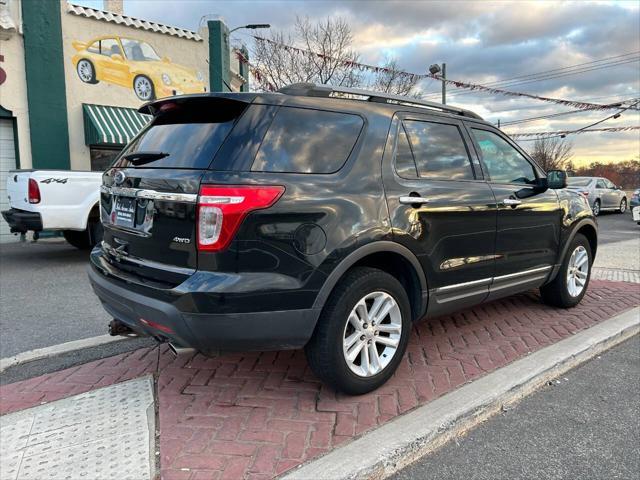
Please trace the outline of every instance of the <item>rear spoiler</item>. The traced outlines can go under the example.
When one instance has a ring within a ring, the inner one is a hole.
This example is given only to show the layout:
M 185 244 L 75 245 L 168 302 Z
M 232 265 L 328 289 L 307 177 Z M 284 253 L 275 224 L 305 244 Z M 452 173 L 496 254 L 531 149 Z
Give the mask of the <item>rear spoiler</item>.
M 76 51 L 80 51 L 86 49 L 87 45 L 87 43 L 86 42 L 82 42 L 75 40 L 77 41 L 73 41 L 72 44 L 73 47 Z
M 171 111 L 187 105 L 191 107 L 195 107 L 204 109 L 208 107 L 219 107 L 224 104 L 237 107 L 243 105 L 245 106 L 253 102 L 257 95 L 254 93 L 211 93 L 209 94 L 203 94 L 183 95 L 165 98 L 144 104 L 137 111 L 143 114 L 157 116 L 162 113 Z

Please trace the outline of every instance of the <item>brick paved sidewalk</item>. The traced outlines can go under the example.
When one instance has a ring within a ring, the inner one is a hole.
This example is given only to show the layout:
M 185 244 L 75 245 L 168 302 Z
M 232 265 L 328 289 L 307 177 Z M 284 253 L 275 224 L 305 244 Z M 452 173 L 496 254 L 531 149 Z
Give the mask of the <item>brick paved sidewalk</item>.
M 417 325 L 410 341 L 408 352 L 395 375 L 385 386 L 367 395 L 356 397 L 340 395 L 321 385 L 308 369 L 302 351 L 227 354 L 213 359 L 199 355 L 174 359 L 165 347 L 146 349 L 105 359 L 40 377 L 0 387 L 0 413 L 7 413 L 136 377 L 148 372 L 157 373 L 158 385 L 161 463 L 162 478 L 193 480 L 236 478 L 264 479 L 272 478 L 408 411 L 514 360 L 640 304 L 639 284 L 593 281 L 581 305 L 571 310 L 559 310 L 542 305 L 534 293 L 519 295 Z

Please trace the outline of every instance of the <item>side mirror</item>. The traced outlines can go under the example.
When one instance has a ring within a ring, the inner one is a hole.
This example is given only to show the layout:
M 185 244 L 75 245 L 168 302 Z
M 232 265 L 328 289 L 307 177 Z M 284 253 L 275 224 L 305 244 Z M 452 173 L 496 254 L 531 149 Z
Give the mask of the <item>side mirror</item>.
M 548 188 L 553 189 L 561 189 L 567 187 L 567 175 L 565 171 L 559 170 L 549 170 L 547 173 L 547 180 Z
M 124 60 L 123 56 L 119 54 L 112 54 L 110 58 L 115 61 L 119 62 L 123 62 Z

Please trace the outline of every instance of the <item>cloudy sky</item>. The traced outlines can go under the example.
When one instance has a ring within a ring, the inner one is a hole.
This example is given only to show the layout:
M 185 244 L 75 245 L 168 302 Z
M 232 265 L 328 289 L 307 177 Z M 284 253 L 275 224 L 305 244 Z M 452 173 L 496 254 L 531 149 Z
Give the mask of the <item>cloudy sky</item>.
M 271 23 L 272 29 L 291 30 L 297 16 L 308 16 L 312 21 L 334 16 L 344 17 L 351 25 L 357 50 L 365 63 L 378 64 L 390 56 L 397 58 L 399 67 L 408 72 L 423 73 L 431 63 L 447 62 L 447 78 L 485 84 L 553 70 L 545 80 L 520 79 L 501 83 L 507 89 L 551 97 L 600 103 L 615 103 L 640 97 L 640 1 L 539 1 L 535 2 L 517 1 L 296 1 L 124 0 L 125 14 L 197 31 L 202 15 L 221 15 L 231 28 L 249 23 Z M 488 120 L 506 122 L 568 111 L 574 109 L 525 99 L 459 91 L 450 88 L 447 102 L 474 110 Z M 574 158 L 577 162 L 626 160 L 640 156 L 640 131 L 614 133 L 588 133 L 568 137 L 574 145 Z M 503 126 L 504 131 L 515 133 L 578 129 L 612 114 L 612 112 L 587 112 Z M 640 125 L 640 112 L 627 111 L 620 118 L 607 121 L 598 127 Z M 421 86 L 427 99 L 439 100 L 439 82 L 426 80 Z M 251 36 L 240 31 L 233 34 L 233 40 L 251 45 Z M 76 0 L 72 2 L 102 9 L 102 0 Z M 568 70 L 555 70 L 588 62 L 595 62 Z

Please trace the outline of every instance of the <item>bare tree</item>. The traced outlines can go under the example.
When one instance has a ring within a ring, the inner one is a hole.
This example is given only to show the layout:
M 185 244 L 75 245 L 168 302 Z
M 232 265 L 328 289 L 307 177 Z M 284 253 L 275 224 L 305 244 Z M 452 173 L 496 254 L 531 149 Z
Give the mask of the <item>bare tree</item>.
M 545 171 L 557 169 L 564 170 L 571 166 L 571 160 L 573 156 L 572 148 L 572 144 L 564 139 L 557 137 L 552 138 L 546 137 L 535 139 L 532 149 L 530 153 L 532 157 Z
M 359 61 L 359 54 L 351 48 L 353 37 L 348 23 L 340 17 L 334 18 L 330 17 L 316 24 L 311 24 L 310 19 L 306 18 L 297 18 L 296 25 L 296 31 L 301 44 L 305 50 L 319 55 L 311 54 L 307 55 L 312 63 L 314 76 L 318 83 L 350 87 L 360 85 L 361 77 L 350 63 Z
M 353 38 L 350 26 L 342 17 L 329 17 L 314 24 L 307 18 L 297 18 L 293 32 L 273 31 L 268 40 L 256 40 L 251 57 L 257 82 L 263 90 L 278 89 L 291 83 L 309 82 L 349 87 L 360 87 L 368 85 L 375 90 L 383 92 L 416 96 L 415 91 L 417 78 L 400 72 L 395 59 L 389 59 L 378 72 L 371 72 L 358 66 L 360 54 L 352 48 Z
M 376 74 L 371 89 L 377 91 L 399 95 L 410 96 L 417 98 L 421 96 L 416 90 L 418 78 L 414 76 L 408 75 L 399 70 L 396 59 L 391 58 L 387 60 L 383 66 L 383 70 Z

